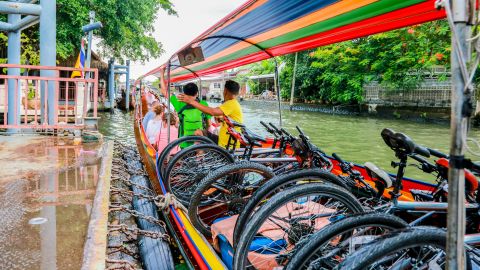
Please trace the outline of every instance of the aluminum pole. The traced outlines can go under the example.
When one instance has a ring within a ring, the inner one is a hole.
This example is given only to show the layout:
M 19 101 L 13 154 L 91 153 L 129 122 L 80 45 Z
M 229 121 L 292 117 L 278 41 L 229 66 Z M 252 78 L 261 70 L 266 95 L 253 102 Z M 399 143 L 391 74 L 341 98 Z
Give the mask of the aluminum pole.
M 56 0 L 52 0 L 48 1 L 41 1 L 42 13 L 40 17 L 40 65 L 45 66 L 56 66 Z M 55 108 L 58 101 L 57 98 L 55 86 L 55 82 L 51 81 L 47 83 L 47 89 L 42 88 L 41 93 L 42 111 L 44 107 L 44 97 L 47 92 L 47 111 L 48 119 L 45 118 L 45 112 L 42 113 L 42 117 L 43 121 L 48 120 L 48 125 L 56 125 L 55 121 L 57 117 Z M 40 77 L 50 77 L 54 78 L 57 73 L 53 70 L 40 70 Z
M 447 224 L 448 228 L 447 235 L 447 260 L 446 265 L 449 270 L 463 269 L 465 264 L 464 251 L 465 217 L 465 187 L 463 166 L 462 162 L 464 158 L 464 151 L 468 125 L 468 115 L 465 115 L 463 109 L 465 104 L 470 101 L 470 97 L 464 94 L 465 82 L 462 75 L 461 62 L 467 63 L 470 58 L 470 49 L 467 40 L 470 36 L 470 26 L 467 25 L 467 1 L 463 0 L 451 0 L 454 23 L 452 38 L 451 69 L 452 76 L 451 115 L 451 143 L 449 173 L 448 211 Z M 455 50 L 461 50 L 464 59 L 460 59 Z M 454 34 L 459 39 L 460 45 L 455 40 Z
M 88 34 L 88 40 L 87 53 L 85 66 L 88 70 L 90 68 L 91 64 L 91 53 L 92 47 L 93 31 L 89 31 Z M 95 19 L 95 14 L 94 10 L 89 12 L 90 24 L 93 24 Z M 90 72 L 86 72 L 85 76 L 87 80 L 88 79 L 90 78 Z
M 167 64 L 167 78 L 166 82 L 167 92 L 167 110 L 168 114 L 167 121 L 168 126 L 167 133 L 167 143 L 170 143 L 170 133 L 171 121 L 170 116 L 171 118 L 170 103 L 170 98 L 171 94 L 170 85 L 170 75 L 171 65 L 171 61 L 169 60 Z
M 292 79 L 291 94 L 290 102 L 290 106 L 293 106 L 294 94 L 295 88 L 296 72 L 297 66 L 298 52 L 296 52 L 295 55 L 294 66 Z
M 110 102 L 110 106 L 111 112 L 113 112 L 114 106 L 114 59 L 110 59 L 109 64 L 109 74 L 108 87 L 109 91 L 108 91 Z
M 40 16 L 42 9 L 43 8 L 39 5 L 26 3 L 22 3 L 19 1 L 0 1 L 0 13 L 7 14 L 13 14 L 30 15 Z
M 280 87 L 279 76 L 278 67 L 278 63 L 274 57 L 275 66 L 274 79 L 274 84 L 275 90 L 277 94 L 278 107 L 279 117 L 279 126 L 282 127 L 282 117 L 281 106 Z
M 125 105 L 127 111 L 129 110 L 130 94 L 130 81 L 129 83 L 130 77 L 130 60 L 127 60 L 126 63 L 126 97 L 125 96 L 126 100 Z
M 8 116 L 7 120 L 8 124 L 13 125 L 18 125 L 20 122 L 21 91 L 21 81 L 13 79 L 8 79 Z M 21 31 L 13 31 L 8 33 L 8 64 L 20 64 L 21 48 Z M 21 18 L 21 15 L 15 14 L 8 14 L 8 22 L 13 25 L 19 22 Z M 20 76 L 20 69 L 16 68 L 7 68 L 7 75 Z M 18 85 L 16 89 L 16 87 L 18 81 Z M 15 131 L 11 130 L 13 132 Z

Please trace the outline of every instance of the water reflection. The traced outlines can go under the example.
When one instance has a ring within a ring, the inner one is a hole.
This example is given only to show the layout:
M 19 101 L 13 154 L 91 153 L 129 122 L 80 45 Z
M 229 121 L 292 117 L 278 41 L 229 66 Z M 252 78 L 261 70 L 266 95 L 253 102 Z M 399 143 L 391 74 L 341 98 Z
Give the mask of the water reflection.
M 97 144 L 93 145 L 74 145 L 73 140 L 67 139 L 44 138 L 33 140 L 33 144 L 27 142 L 16 149 L 28 155 L 33 155 L 37 158 L 53 165 L 46 170 L 26 169 L 19 173 L 18 178 L 0 183 L 0 219 L 2 223 L 0 230 L 0 264 L 2 269 L 80 269 L 83 257 L 83 249 L 100 166 L 101 147 Z M 45 219 L 37 224 L 30 224 L 29 221 L 36 218 Z

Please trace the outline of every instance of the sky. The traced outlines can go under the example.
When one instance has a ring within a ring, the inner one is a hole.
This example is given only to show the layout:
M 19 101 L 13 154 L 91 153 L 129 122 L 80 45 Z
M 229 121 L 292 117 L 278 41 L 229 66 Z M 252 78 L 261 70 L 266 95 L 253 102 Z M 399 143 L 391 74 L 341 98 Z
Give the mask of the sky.
M 247 0 L 172 0 L 179 17 L 169 15 L 162 10 L 158 12 L 158 18 L 154 25 L 155 27 L 154 37 L 162 43 L 165 53 L 157 59 L 152 59 L 144 64 L 140 63 L 131 63 L 131 78 L 137 78 L 142 75 L 166 62 L 171 55 L 198 36 L 232 11 L 243 4 Z

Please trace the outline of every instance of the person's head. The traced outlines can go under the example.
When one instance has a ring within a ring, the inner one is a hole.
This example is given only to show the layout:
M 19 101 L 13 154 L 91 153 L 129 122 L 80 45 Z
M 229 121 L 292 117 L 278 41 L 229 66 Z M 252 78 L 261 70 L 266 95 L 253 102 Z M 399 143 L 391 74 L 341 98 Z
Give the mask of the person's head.
M 153 112 L 154 107 L 161 104 L 160 103 L 158 100 L 154 100 L 151 104 L 151 109 Z
M 153 111 L 156 115 L 157 116 L 161 115 L 162 114 L 164 109 L 163 106 L 162 106 L 158 104 L 154 106 L 152 110 L 153 110 Z
M 189 96 L 197 96 L 198 94 L 198 88 L 196 84 L 192 83 L 189 83 L 183 86 L 183 93 Z
M 169 114 L 169 112 L 165 112 L 162 118 L 162 119 L 164 123 L 168 123 L 168 118 L 170 115 L 170 125 L 172 126 L 176 125 L 177 121 L 177 119 L 174 113 L 170 112 Z
M 234 81 L 230 80 L 227 80 L 225 83 L 223 96 L 224 94 L 224 100 L 227 100 L 235 98 L 239 93 L 240 89 L 240 87 L 238 83 Z

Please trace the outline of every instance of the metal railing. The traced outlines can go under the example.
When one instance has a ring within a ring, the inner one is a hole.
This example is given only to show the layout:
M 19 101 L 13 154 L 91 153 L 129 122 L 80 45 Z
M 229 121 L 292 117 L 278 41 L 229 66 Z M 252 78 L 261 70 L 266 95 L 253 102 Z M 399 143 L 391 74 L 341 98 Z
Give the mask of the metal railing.
M 34 129 L 32 130 L 80 129 L 84 127 L 86 117 L 97 117 L 98 89 L 98 69 L 78 69 L 66 67 L 57 67 L 22 65 L 0 64 L 0 70 L 5 72 L 9 69 L 25 70 L 32 74 L 37 74 L 41 71 L 49 71 L 56 75 L 51 77 L 32 75 L 0 75 L 0 129 Z M 73 71 L 90 72 L 90 79 L 80 78 L 61 77 L 60 74 L 68 74 Z

